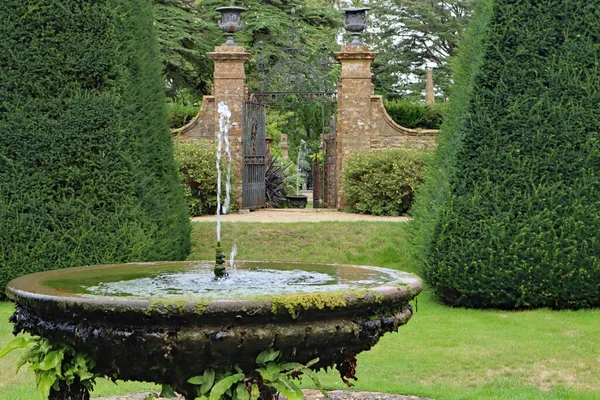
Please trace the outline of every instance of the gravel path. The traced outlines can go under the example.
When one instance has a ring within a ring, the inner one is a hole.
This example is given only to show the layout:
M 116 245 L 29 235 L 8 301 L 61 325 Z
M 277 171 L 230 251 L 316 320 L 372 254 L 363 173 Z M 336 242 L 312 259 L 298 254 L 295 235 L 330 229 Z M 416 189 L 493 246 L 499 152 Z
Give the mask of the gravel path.
M 308 222 L 320 222 L 341 221 L 345 222 L 358 221 L 374 221 L 397 222 L 405 222 L 410 219 L 407 217 L 389 217 L 347 213 L 328 209 L 261 209 L 252 211 L 244 210 L 240 213 L 234 213 L 221 216 L 221 222 L 246 222 L 269 223 L 285 223 Z M 215 215 L 192 217 L 192 222 L 216 222 L 217 218 Z

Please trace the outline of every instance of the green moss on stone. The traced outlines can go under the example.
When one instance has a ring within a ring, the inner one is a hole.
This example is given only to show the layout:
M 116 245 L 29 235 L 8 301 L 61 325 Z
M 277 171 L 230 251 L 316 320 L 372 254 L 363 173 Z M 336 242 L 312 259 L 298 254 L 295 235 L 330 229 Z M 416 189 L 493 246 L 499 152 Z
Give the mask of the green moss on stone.
M 202 315 L 206 312 L 207 308 L 211 301 L 194 299 L 193 302 L 190 298 L 184 297 L 176 297 L 174 298 L 159 298 L 150 300 L 150 304 L 145 310 L 145 314 L 149 315 L 158 313 L 159 314 L 175 314 L 180 315 L 192 313 L 196 315 Z
M 284 309 L 295 319 L 298 315 L 298 311 L 302 310 L 331 308 L 332 309 L 346 307 L 349 299 L 353 297 L 359 299 L 363 299 L 371 295 L 376 303 L 381 303 L 383 299 L 383 295 L 377 291 L 365 290 L 354 290 L 350 291 L 343 291 L 320 293 L 316 293 L 298 294 L 272 297 L 268 299 L 271 303 L 271 311 L 276 315 L 280 309 Z
M 280 308 L 284 308 L 293 318 L 297 318 L 297 313 L 300 309 L 307 310 L 312 308 L 323 309 L 327 307 L 332 309 L 346 306 L 346 297 L 347 293 L 341 292 L 335 292 L 333 293 L 318 293 L 298 294 L 272 298 L 271 301 L 271 309 L 274 314 L 276 314 Z

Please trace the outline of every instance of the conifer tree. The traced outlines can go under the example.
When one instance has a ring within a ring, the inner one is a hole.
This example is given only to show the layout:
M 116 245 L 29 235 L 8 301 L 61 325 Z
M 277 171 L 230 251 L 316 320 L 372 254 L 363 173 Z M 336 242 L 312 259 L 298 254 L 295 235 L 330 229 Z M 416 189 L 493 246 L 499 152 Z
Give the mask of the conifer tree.
M 454 65 L 456 83 L 452 95 L 452 107 L 442 131 L 434 165 L 429 171 L 415 209 L 414 241 L 424 277 L 449 304 L 472 307 L 518 308 L 539 307 L 566 308 L 596 307 L 600 305 L 600 124 L 600 9 L 592 2 L 581 0 L 483 0 Z
M 176 170 L 167 118 L 150 0 L 57 0 L 50 2 L 26 0 L 5 0 L 0 5 L 0 102 L 0 288 L 10 279 L 34 271 L 100 263 L 184 259 L 190 250 L 190 225 Z

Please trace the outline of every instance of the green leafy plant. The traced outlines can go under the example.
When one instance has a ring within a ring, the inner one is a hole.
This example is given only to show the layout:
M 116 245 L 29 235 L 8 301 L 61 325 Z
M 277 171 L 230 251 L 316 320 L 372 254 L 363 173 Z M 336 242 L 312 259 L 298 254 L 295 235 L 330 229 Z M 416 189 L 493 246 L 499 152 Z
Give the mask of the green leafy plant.
M 415 191 L 422 181 L 421 175 L 424 162 L 424 153 L 411 150 L 394 149 L 379 152 L 354 154 L 349 160 L 344 170 L 344 192 L 345 200 L 349 210 L 353 212 L 376 215 L 390 215 L 395 216 L 404 214 L 410 209 Z
M 36 384 L 44 398 L 48 398 L 51 390 L 58 391 L 61 382 L 68 386 L 77 383 L 80 388 L 91 391 L 98 375 L 92 372 L 96 362 L 84 353 L 76 351 L 72 346 L 56 342 L 37 336 L 18 335 L 5 346 L 0 352 L 0 359 L 15 350 L 22 349 L 26 351 L 17 364 L 16 373 L 27 363 L 31 364 L 26 370 L 35 372 L 36 378 Z
M 265 175 L 265 189 L 266 201 L 269 207 L 280 208 L 285 200 L 287 185 L 289 164 L 286 165 L 279 162 L 277 158 L 269 158 L 267 164 Z
M 282 363 L 278 360 L 280 356 L 280 352 L 273 349 L 268 349 L 260 353 L 255 362 L 260 366 L 257 370 L 261 377 L 263 385 L 273 388 L 290 400 L 304 400 L 304 394 L 294 380 L 303 375 L 309 377 L 320 391 L 327 397 L 327 393 L 323 390 L 319 380 L 314 371 L 309 368 L 318 362 L 318 358 L 310 361 L 305 365 L 296 362 Z
M 298 363 L 284 363 L 279 360 L 281 353 L 273 349 L 267 349 L 259 354 L 256 359 L 257 368 L 248 374 L 244 373 L 237 365 L 230 370 L 219 374 L 212 369 L 208 369 L 201 375 L 190 378 L 187 382 L 198 386 L 196 400 L 219 400 L 223 399 L 238 400 L 259 400 L 261 387 L 279 392 L 290 400 L 303 400 L 304 396 L 302 390 L 294 381 L 302 375 L 308 376 L 326 397 L 327 393 L 322 388 L 319 380 L 314 371 L 309 368 L 319 360 L 315 359 L 305 365 Z

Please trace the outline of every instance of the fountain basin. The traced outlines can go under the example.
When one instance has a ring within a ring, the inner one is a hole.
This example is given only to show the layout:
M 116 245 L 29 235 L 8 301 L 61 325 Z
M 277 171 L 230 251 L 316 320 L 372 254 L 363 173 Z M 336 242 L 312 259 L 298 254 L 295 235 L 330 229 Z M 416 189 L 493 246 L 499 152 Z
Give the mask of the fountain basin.
M 413 311 L 409 303 L 421 290 L 421 280 L 416 276 L 398 271 L 364 266 L 238 261 L 239 268 L 231 273 L 231 281 L 246 286 L 242 291 L 227 288 L 219 289 L 220 281 L 205 281 L 213 267 L 210 262 L 165 262 L 91 266 L 36 273 L 15 279 L 7 285 L 6 293 L 17 305 L 12 319 L 15 329 L 70 344 L 96 358 L 95 372 L 109 377 L 171 384 L 189 398 L 194 398 L 194 390 L 186 379 L 200 374 L 207 368 L 226 370 L 237 363 L 244 371 L 254 371 L 256 355 L 268 348 L 279 350 L 284 360 L 305 363 L 319 357 L 315 368 L 333 366 L 373 346 L 384 333 L 396 330 L 410 319 Z M 285 280 L 252 281 L 254 273 L 271 277 L 281 275 Z M 182 287 L 181 281 L 190 283 L 190 287 Z

